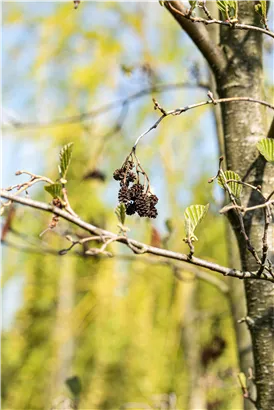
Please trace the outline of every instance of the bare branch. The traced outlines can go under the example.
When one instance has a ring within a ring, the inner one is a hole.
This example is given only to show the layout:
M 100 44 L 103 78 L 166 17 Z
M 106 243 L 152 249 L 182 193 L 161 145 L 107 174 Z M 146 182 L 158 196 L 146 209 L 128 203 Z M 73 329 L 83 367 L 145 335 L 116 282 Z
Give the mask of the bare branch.
M 157 121 L 137 138 L 134 145 L 134 149 L 135 149 L 139 141 L 152 130 L 157 128 L 158 126 L 165 117 L 172 115 L 172 116 L 179 115 L 191 109 L 197 108 L 203 106 L 213 104 L 213 105 L 226 103 L 231 102 L 248 102 L 257 103 L 262 105 L 274 110 L 274 105 L 268 103 L 264 101 L 255 99 L 248 97 L 232 97 L 228 98 L 214 99 L 213 95 L 210 91 L 210 98 L 209 100 L 179 108 L 168 111 L 164 110 L 161 106 L 162 113 L 161 117 L 159 117 Z M 160 104 L 156 101 L 158 105 Z M 155 105 L 155 101 L 154 104 Z
M 184 88 L 197 88 L 208 89 L 208 84 L 201 82 L 193 83 L 183 82 L 178 83 L 162 84 L 152 86 L 139 91 L 133 94 L 123 98 L 118 99 L 95 109 L 78 115 L 74 115 L 69 117 L 61 118 L 45 122 L 37 123 L 39 122 L 12 122 L 12 126 L 3 126 L 3 130 L 14 129 L 12 130 L 31 129 L 35 129 L 56 127 L 61 126 L 65 124 L 72 124 L 87 121 L 94 118 L 113 110 L 118 108 L 120 106 L 125 106 L 140 98 L 153 93 L 159 93 L 171 91 L 175 91 Z
M 29 198 L 18 197 L 0 189 L 0 194 L 2 198 L 27 206 L 55 214 L 93 234 L 101 236 L 106 235 L 113 239 L 113 240 L 124 244 L 128 246 L 131 245 L 138 250 L 140 250 L 144 253 L 148 253 L 170 259 L 177 260 L 189 263 L 189 264 L 199 266 L 221 274 L 225 276 L 229 276 L 241 279 L 249 279 L 266 280 L 274 283 L 274 279 L 270 272 L 264 272 L 263 275 L 259 276 L 254 272 L 244 272 L 239 270 L 226 267 L 194 257 L 189 259 L 188 255 L 147 245 L 132 239 L 129 239 L 124 236 L 119 236 L 111 232 L 99 228 L 80 219 L 75 217 L 67 212 L 51 205 L 33 200 Z

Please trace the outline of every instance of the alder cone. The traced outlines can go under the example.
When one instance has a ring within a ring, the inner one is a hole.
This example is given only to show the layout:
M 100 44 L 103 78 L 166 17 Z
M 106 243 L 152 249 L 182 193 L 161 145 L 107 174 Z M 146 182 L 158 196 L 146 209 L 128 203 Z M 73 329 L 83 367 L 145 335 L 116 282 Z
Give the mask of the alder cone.
M 120 189 L 118 195 L 118 199 L 120 203 L 121 203 L 121 202 L 126 204 L 127 203 L 129 199 L 129 195 L 128 188 L 126 185 L 123 185 Z

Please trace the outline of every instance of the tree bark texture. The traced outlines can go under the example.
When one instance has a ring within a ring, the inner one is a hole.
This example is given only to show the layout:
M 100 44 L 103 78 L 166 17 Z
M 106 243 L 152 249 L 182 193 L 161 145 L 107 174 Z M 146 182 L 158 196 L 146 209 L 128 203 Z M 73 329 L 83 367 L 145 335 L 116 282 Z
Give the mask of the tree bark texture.
M 198 23 L 192 23 L 173 9 L 183 10 L 181 3 L 174 0 L 172 9 L 168 3 L 164 3 L 166 7 L 180 25 L 189 35 L 208 63 L 215 77 L 217 90 L 220 97 L 250 97 L 261 100 L 263 96 L 263 34 L 253 31 L 242 31 L 225 26 L 221 26 L 219 44 L 211 39 L 207 28 Z M 222 104 L 222 117 L 224 136 L 224 145 L 227 169 L 237 172 L 244 181 L 262 186 L 262 190 L 266 196 L 274 189 L 274 176 L 273 167 L 258 155 L 256 144 L 260 139 L 265 137 L 274 138 L 274 122 L 272 122 L 272 131 L 267 132 L 265 109 L 256 104 L 243 103 L 235 103 Z M 250 280 L 244 283 L 250 331 L 252 342 L 255 372 L 255 383 L 257 388 L 256 407 L 260 410 L 267 410 L 274 409 L 274 369 L 273 358 L 274 336 L 274 285 L 270 283 Z M 254 248 L 261 254 L 264 225 L 264 216 L 262 211 L 257 210 L 246 214 L 244 221 L 246 231 Z M 258 266 L 254 258 L 247 249 L 245 240 L 240 231 L 239 223 L 232 225 L 238 241 L 242 269 L 256 271 Z M 255 11 L 255 1 L 238 1 L 238 14 L 240 22 L 257 26 L 261 26 L 260 17 Z M 241 204 L 251 206 L 260 203 L 261 199 L 259 192 L 244 190 Z M 268 242 L 270 254 L 273 263 L 273 222 L 268 231 Z
M 258 105 L 241 103 L 236 106 L 231 103 L 222 106 L 222 113 L 225 143 L 225 152 L 228 169 L 235 171 L 246 181 L 256 186 L 261 184 L 263 193 L 268 194 L 274 189 L 274 177 L 273 166 L 266 164 L 264 159 L 258 156 L 256 144 L 260 139 L 267 137 L 266 121 L 264 109 Z M 255 382 L 257 389 L 256 405 L 259 410 L 268 410 L 274 408 L 274 366 L 273 362 L 274 310 L 274 286 L 270 283 L 259 283 L 255 281 L 245 282 L 245 288 L 247 307 L 247 313 L 250 319 L 249 328 L 251 334 L 255 369 Z M 252 31 L 244 32 L 221 26 L 220 37 L 220 42 L 227 59 L 227 67 L 222 76 L 216 79 L 218 92 L 221 97 L 232 97 L 248 96 L 261 99 L 263 95 L 262 35 Z M 262 211 L 256 211 L 246 215 L 244 222 L 246 231 L 255 249 L 261 254 L 264 220 Z M 238 240 L 242 269 L 247 270 L 257 270 L 258 266 L 254 258 L 247 249 L 245 240 L 238 226 L 233 225 Z M 240 1 L 239 6 L 239 17 L 247 24 L 260 25 L 260 21 L 254 10 L 254 1 Z M 242 200 L 243 203 L 252 206 L 260 202 L 260 195 L 256 192 L 248 192 L 245 188 Z M 268 240 L 269 246 L 273 247 L 273 225 L 269 230 Z

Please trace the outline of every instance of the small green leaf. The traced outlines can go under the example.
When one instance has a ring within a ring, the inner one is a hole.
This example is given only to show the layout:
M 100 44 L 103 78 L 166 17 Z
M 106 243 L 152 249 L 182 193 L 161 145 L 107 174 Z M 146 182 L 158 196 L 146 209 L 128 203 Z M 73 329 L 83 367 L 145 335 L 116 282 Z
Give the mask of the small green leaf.
M 193 1 L 189 0 L 189 4 L 190 4 L 192 10 L 194 10 L 197 4 L 197 1 Z
M 217 6 L 222 13 L 226 13 L 226 11 L 228 7 L 228 1 L 224 1 L 226 0 L 222 1 L 217 1 Z
M 64 146 L 61 150 L 59 155 L 60 161 L 60 173 L 61 178 L 66 179 L 66 176 L 71 159 L 72 155 L 73 143 L 68 143 L 68 144 Z
M 124 203 L 121 203 L 116 207 L 115 212 L 115 213 L 119 221 L 122 225 L 124 225 L 126 217 L 126 207 Z
M 206 206 L 202 205 L 192 205 L 186 208 L 185 212 L 184 213 L 184 223 L 186 235 L 186 240 L 190 240 L 192 241 L 197 240 L 197 238 L 194 234 L 194 232 L 198 224 L 202 221 L 208 211 L 209 205 L 208 203 Z
M 241 181 L 241 179 L 239 175 L 233 171 L 227 170 L 228 171 L 223 171 L 223 176 L 220 175 L 217 180 L 219 185 L 224 189 L 225 189 L 224 186 L 225 181 L 233 179 L 234 180 Z M 227 184 L 235 198 L 240 198 L 242 191 L 242 185 L 236 182 L 229 182 Z
M 225 0 L 221 1 L 217 1 L 217 5 L 219 9 L 223 15 L 225 19 L 230 18 L 237 18 L 238 9 L 238 5 L 237 1 L 233 0 Z
M 262 0 L 258 2 L 259 3 L 255 5 L 255 10 L 258 14 L 262 16 L 265 21 L 267 17 L 267 5 L 266 0 Z
M 44 187 L 44 189 L 54 198 L 63 196 L 62 195 L 62 185 L 60 183 L 56 183 Z
M 263 138 L 258 142 L 256 146 L 259 151 L 264 157 L 268 162 L 274 162 L 274 140 L 269 138 Z

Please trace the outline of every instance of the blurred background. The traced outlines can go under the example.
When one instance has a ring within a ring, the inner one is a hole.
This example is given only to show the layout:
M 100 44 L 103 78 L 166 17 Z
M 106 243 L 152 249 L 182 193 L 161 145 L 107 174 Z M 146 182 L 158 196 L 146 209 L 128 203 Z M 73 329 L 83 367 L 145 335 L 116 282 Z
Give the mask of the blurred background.
M 81 409 L 157 408 L 162 409 L 242 409 L 241 390 L 237 382 L 237 349 L 227 282 L 218 275 L 144 255 L 137 256 L 124 246 L 116 244 L 109 247 L 114 257 L 86 257 L 81 246 L 62 256 L 58 252 L 70 245 L 64 236 L 68 233 L 81 237 L 87 233 L 61 220 L 55 230 L 39 235 L 49 224 L 51 215 L 17 205 L 12 209 L 6 209 L 2 219 L 3 270 L 2 281 L 3 324 L 2 341 L 2 409 L 34 410 L 75 406 Z M 2 184 L 4 188 L 27 180 L 26 175 L 15 176 L 15 171 L 24 170 L 57 180 L 59 151 L 64 144 L 74 142 L 72 162 L 69 170 L 67 187 L 72 208 L 83 220 L 118 233 L 115 211 L 119 186 L 112 178 L 113 171 L 121 166 L 138 136 L 157 120 L 159 113 L 153 110 L 152 96 L 167 110 L 206 100 L 210 86 L 207 66 L 192 43 L 160 3 L 82 2 L 76 11 L 71 2 L 4 2 L 2 39 L 3 165 Z M 186 253 L 188 249 L 184 242 L 183 211 L 190 204 L 210 204 L 209 213 L 199 229 L 195 255 L 224 265 L 228 265 L 225 241 L 225 220 L 217 213 L 223 202 L 221 189 L 206 182 L 217 172 L 219 152 L 214 114 L 211 108 L 203 107 L 176 117 L 169 117 L 156 129 L 142 139 L 138 147 L 138 156 L 150 179 L 154 193 L 159 197 L 158 218 L 154 220 L 141 219 L 135 215 L 126 219 L 130 237 L 160 247 Z M 273 91 L 271 84 L 273 54 L 268 39 L 265 39 L 266 99 Z M 41 184 L 28 190 L 30 197 L 47 203 L 52 200 Z

